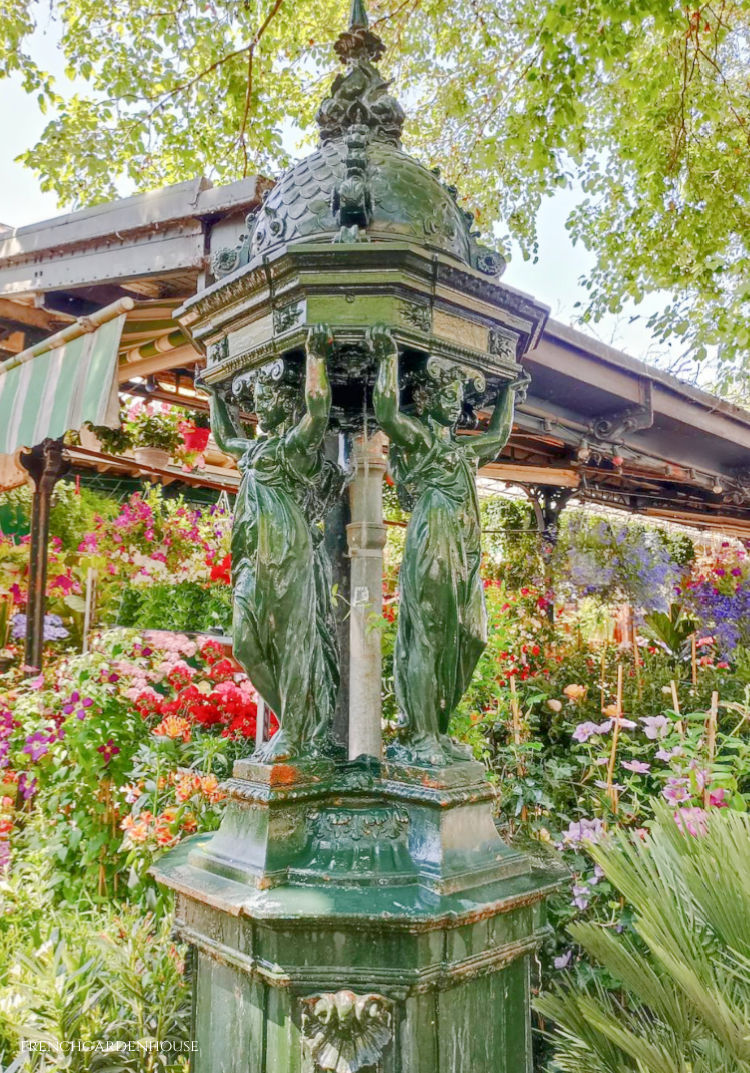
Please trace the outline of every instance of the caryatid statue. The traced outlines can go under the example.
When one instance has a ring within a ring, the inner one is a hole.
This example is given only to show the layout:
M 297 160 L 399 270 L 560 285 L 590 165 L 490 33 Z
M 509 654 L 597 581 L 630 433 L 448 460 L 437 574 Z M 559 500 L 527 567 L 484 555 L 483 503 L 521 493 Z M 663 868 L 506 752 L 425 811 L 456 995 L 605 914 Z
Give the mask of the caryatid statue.
M 238 457 L 242 476 L 236 502 L 232 533 L 233 625 L 234 653 L 261 696 L 279 719 L 280 730 L 256 750 L 252 759 L 266 763 L 325 754 L 330 750 L 332 718 L 340 677 L 335 624 L 332 611 L 330 565 L 318 524 L 345 483 L 340 469 L 323 457 L 322 444 L 329 420 L 331 392 L 325 363 L 334 349 L 330 329 L 321 325 L 308 332 L 304 392 L 299 368 L 282 359 L 236 379 L 232 389 L 238 398 L 250 387 L 262 435 L 253 439 L 239 436 L 225 399 L 208 385 L 200 385 L 211 394 L 211 427 L 219 448 Z
M 440 766 L 468 755 L 447 736 L 450 717 L 464 693 L 487 640 L 487 620 L 481 576 L 481 527 L 476 485 L 477 467 L 495 458 L 510 436 L 517 382 L 506 385 L 499 391 L 487 432 L 457 439 L 455 430 L 464 408 L 464 396 L 469 379 L 480 391 L 484 386 L 483 376 L 432 356 L 427 358 L 414 387 L 415 417 L 401 411 L 398 348 L 387 328 L 373 328 L 369 339 L 380 365 L 373 399 L 376 418 L 391 442 L 390 461 L 396 485 L 407 488 L 415 502 L 407 531 L 399 582 L 400 594 L 398 628 L 394 655 L 395 691 L 403 726 L 402 743 L 390 747 L 389 755 L 404 762 Z

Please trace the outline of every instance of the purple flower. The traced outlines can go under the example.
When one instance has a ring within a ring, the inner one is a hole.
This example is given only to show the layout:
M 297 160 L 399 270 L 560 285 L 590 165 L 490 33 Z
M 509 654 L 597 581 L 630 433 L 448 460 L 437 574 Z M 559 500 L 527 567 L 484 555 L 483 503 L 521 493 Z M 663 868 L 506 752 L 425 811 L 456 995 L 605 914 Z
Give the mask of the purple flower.
M 69 632 L 63 625 L 60 616 L 47 613 L 44 617 L 43 632 L 43 640 L 48 641 L 61 639 L 68 636 Z M 15 639 L 20 639 L 25 636 L 27 627 L 27 614 L 18 612 L 11 618 L 11 636 Z
M 562 844 L 577 845 L 586 841 L 596 843 L 601 839 L 605 832 L 602 819 L 598 818 L 590 819 L 584 817 L 570 823 L 567 831 L 562 834 Z
M 4 839 L 0 839 L 0 874 L 6 870 L 10 860 L 10 849 L 9 842 Z
M 103 755 L 105 764 L 108 764 L 114 756 L 118 754 L 121 750 L 114 743 L 113 739 L 111 737 L 107 742 L 99 746 L 96 751 Z
M 638 760 L 622 761 L 622 767 L 632 772 L 643 774 L 650 772 L 650 764 Z
M 657 716 L 650 716 L 641 718 L 644 728 L 644 732 L 647 738 L 654 740 L 665 737 L 670 727 L 670 721 L 662 714 Z
M 572 957 L 572 951 L 570 948 L 566 953 L 561 956 L 554 958 L 553 961 L 554 968 L 558 970 L 564 970 L 570 964 Z
M 37 792 L 37 780 L 34 776 L 30 781 L 26 772 L 22 772 L 19 777 L 18 784 L 18 791 L 25 801 L 29 799 Z
M 637 723 L 622 716 L 619 717 L 614 717 L 609 720 L 610 725 L 618 724 L 620 728 L 629 729 L 636 727 Z
M 49 738 L 43 731 L 37 731 L 26 738 L 22 752 L 30 756 L 31 760 L 35 763 L 45 755 L 49 750 Z
M 572 735 L 573 740 L 582 743 L 586 742 L 593 734 L 601 733 L 600 729 L 595 723 L 588 721 L 577 725 Z
M 657 750 L 655 754 L 655 758 L 668 762 L 677 756 L 682 755 L 683 751 L 682 746 L 677 745 L 668 750 L 662 747 Z
M 601 789 L 609 790 L 610 788 L 619 791 L 626 789 L 623 785 L 615 782 L 610 785 L 607 781 L 601 780 L 595 780 L 594 785 Z
M 574 884 L 572 891 L 573 896 L 572 900 L 572 904 L 580 910 L 585 910 L 589 904 L 589 896 L 590 892 L 587 886 L 579 884 Z

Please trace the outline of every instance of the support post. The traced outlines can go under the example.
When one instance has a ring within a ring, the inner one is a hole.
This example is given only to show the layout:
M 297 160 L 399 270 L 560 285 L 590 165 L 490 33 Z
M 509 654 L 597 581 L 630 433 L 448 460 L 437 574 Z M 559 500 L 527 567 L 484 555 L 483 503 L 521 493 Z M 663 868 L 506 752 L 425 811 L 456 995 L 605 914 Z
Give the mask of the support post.
M 372 618 L 382 615 L 383 548 L 386 538 L 382 505 L 382 482 L 386 467 L 384 452 L 385 438 L 381 432 L 371 436 L 359 436 L 354 440 L 353 456 L 355 475 L 350 487 L 351 522 L 346 527 L 351 564 L 350 581 L 351 601 L 349 639 L 350 648 L 349 671 L 349 758 L 354 759 L 363 754 L 380 758 L 382 750 L 381 711 L 381 634 Z
M 28 584 L 27 619 L 25 647 L 25 664 L 37 671 L 41 669 L 44 636 L 49 520 L 52 492 L 57 481 L 71 467 L 63 455 L 63 445 L 61 440 L 45 439 L 41 444 L 34 447 L 29 453 L 21 455 L 21 463 L 29 473 L 33 483 L 30 554 Z
M 348 496 L 342 495 L 325 518 L 324 538 L 331 565 L 332 582 L 337 594 L 335 612 L 340 664 L 340 682 L 332 728 L 334 740 L 348 753 L 349 715 L 349 657 L 350 635 L 349 611 L 351 602 L 350 569 L 347 535 L 347 527 L 351 520 Z M 347 470 L 349 462 L 349 435 L 344 433 L 338 434 L 330 433 L 326 436 L 325 447 L 326 457 L 341 464 Z
M 558 538 L 558 525 L 561 514 L 568 502 L 576 493 L 577 489 L 555 486 L 529 486 L 525 489 L 531 501 L 535 514 L 538 529 L 542 538 L 542 556 L 544 561 L 545 585 L 545 596 L 548 600 L 547 615 L 551 622 L 554 618 L 554 595 L 552 588 L 550 559 Z

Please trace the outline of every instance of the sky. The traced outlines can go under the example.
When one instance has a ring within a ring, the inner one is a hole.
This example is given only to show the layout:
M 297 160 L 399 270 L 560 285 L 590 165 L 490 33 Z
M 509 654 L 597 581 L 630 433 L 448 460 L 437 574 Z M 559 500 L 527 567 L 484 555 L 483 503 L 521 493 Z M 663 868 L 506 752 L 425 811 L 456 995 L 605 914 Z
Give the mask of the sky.
M 543 203 L 538 221 L 540 241 L 538 263 L 525 262 L 516 249 L 503 280 L 548 305 L 554 318 L 575 326 L 578 313 L 576 303 L 585 301 L 587 293 L 579 281 L 593 263 L 593 259 L 583 247 L 573 245 L 564 227 L 564 220 L 577 201 L 577 191 L 565 190 Z M 23 93 L 18 76 L 0 83 L 0 223 L 14 228 L 59 215 L 66 208 L 58 206 L 55 194 L 41 191 L 36 175 L 15 161 L 15 157 L 36 142 L 50 118 L 40 113 L 35 97 Z M 663 365 L 669 359 L 656 351 L 645 323 L 647 316 L 657 308 L 657 300 L 652 298 L 636 309 L 628 309 L 618 316 L 609 316 L 595 325 L 578 326 L 585 332 L 638 358 Z M 56 75 L 59 88 L 73 85 L 65 77 L 54 26 L 49 15 L 40 10 L 34 45 L 39 64 Z

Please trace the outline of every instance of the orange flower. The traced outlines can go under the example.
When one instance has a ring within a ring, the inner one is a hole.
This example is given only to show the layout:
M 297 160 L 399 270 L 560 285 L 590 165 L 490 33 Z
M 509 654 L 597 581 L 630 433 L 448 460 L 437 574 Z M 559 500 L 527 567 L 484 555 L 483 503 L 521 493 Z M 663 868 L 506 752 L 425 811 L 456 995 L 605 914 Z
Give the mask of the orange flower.
M 153 733 L 158 736 L 165 736 L 174 739 L 181 738 L 185 742 L 189 742 L 191 738 L 191 726 L 189 720 L 182 716 L 172 715 L 168 715 L 155 727 Z
M 183 830 L 188 833 L 194 832 L 197 828 L 197 821 L 193 813 L 187 812 L 183 819 Z
M 208 798 L 212 804 L 224 799 L 226 795 L 219 787 L 218 780 L 215 774 L 209 774 L 201 779 L 201 790 Z
M 564 695 L 568 698 L 576 702 L 582 700 L 585 696 L 587 691 L 587 687 L 583 685 L 573 683 L 566 686 L 563 691 Z

